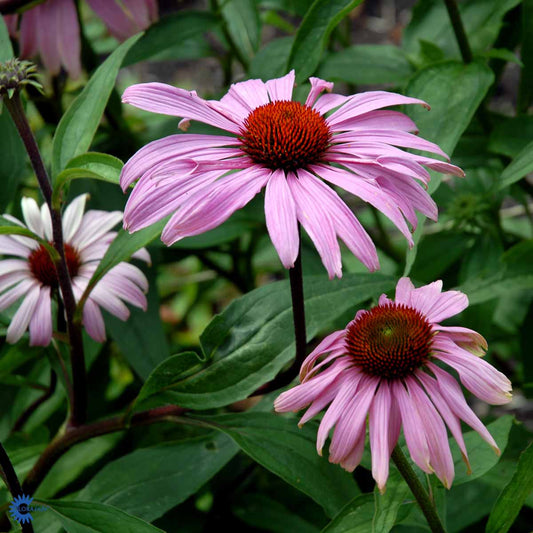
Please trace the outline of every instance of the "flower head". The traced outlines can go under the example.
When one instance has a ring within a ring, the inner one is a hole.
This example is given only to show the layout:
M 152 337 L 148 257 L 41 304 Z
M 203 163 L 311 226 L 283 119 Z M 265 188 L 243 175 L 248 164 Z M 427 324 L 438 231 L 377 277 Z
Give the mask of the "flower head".
M 7 15 L 5 19 L 10 35 L 20 40 L 20 57 L 29 58 L 39 54 L 45 67 L 52 75 L 57 75 L 63 67 L 75 79 L 81 74 L 80 43 L 80 31 L 75 2 L 71 0 L 47 0 L 24 12 L 20 19 L 19 27 L 19 15 Z M 148 27 L 157 17 L 157 7 L 156 0 L 88 0 L 89 5 L 104 22 L 113 36 L 121 41 Z
M 384 490 L 388 476 L 390 456 L 402 429 L 412 460 L 426 473 L 434 472 L 446 487 L 450 488 L 454 475 L 454 466 L 448 443 L 446 425 L 457 442 L 468 468 L 469 462 L 460 424 L 461 420 L 472 427 L 499 453 L 496 442 L 466 402 L 459 384 L 448 370 L 456 370 L 462 384 L 480 399 L 492 404 L 503 404 L 510 401 L 511 383 L 505 376 L 481 358 L 487 347 L 485 339 L 475 331 L 463 327 L 443 326 L 440 322 L 464 310 L 468 304 L 467 296 L 458 291 L 442 291 L 441 280 L 416 289 L 408 278 L 401 278 L 397 285 L 395 302 L 382 295 L 377 306 L 367 311 L 359 311 L 347 327 L 326 337 L 302 364 L 300 375 L 300 384 L 280 395 L 273 404 L 278 412 L 297 411 L 309 407 L 300 421 L 300 426 L 328 406 L 320 424 L 317 437 L 317 449 L 320 455 L 331 429 L 335 426 L 329 449 L 329 460 L 352 472 L 361 460 L 365 441 L 367 416 L 372 457 L 372 473 L 380 490 Z
M 60 288 L 54 264 L 46 248 L 35 240 L 28 237 L 13 235 L 0 235 L 0 254 L 9 257 L 0 261 L 0 312 L 23 299 L 9 324 L 6 340 L 11 343 L 17 342 L 29 327 L 30 345 L 46 346 L 50 343 L 53 331 L 52 316 L 52 298 Z M 115 236 L 117 232 L 109 231 L 123 218 L 120 211 L 109 212 L 94 210 L 84 213 L 87 194 L 74 199 L 65 210 L 63 217 L 64 251 L 75 298 L 80 299 L 90 279 Z M 105 326 L 100 307 L 124 321 L 129 317 L 129 311 L 124 302 L 146 310 L 147 303 L 145 294 L 149 284 L 143 273 L 135 266 L 122 262 L 107 272 L 94 287 L 84 305 L 82 320 L 87 333 L 94 339 L 100 342 L 105 341 Z M 52 242 L 52 226 L 49 208 L 45 203 L 40 209 L 32 198 L 23 198 L 21 206 L 25 224 L 8 214 L 2 215 L 15 224 L 26 227 L 43 239 Z M 150 258 L 146 249 L 141 249 L 133 255 L 148 262 Z
M 181 127 L 185 128 L 190 120 L 198 120 L 230 133 L 225 135 L 179 134 L 154 141 L 137 152 L 124 167 L 120 182 L 124 190 L 138 180 L 125 208 L 124 225 L 131 231 L 137 231 L 173 213 L 162 234 L 162 241 L 169 245 L 185 237 L 200 234 L 221 224 L 265 187 L 265 211 L 267 230 L 285 268 L 293 267 L 299 248 L 298 222 L 302 225 L 316 246 L 330 277 L 341 276 L 341 255 L 338 237 L 370 271 L 379 268 L 375 245 L 355 216 L 333 188 L 337 186 L 371 204 L 389 218 L 412 244 L 411 230 L 417 223 L 416 210 L 433 219 L 437 218 L 437 207 L 424 188 L 429 180 L 428 168 L 461 176 L 463 171 L 449 163 L 403 151 L 399 147 L 414 148 L 447 157 L 437 145 L 413 135 L 417 127 L 405 114 L 381 108 L 403 104 L 426 104 L 420 100 L 388 92 L 377 91 L 348 96 L 320 93 L 332 91 L 333 84 L 311 77 L 311 89 L 305 103 L 293 101 L 294 73 L 269 81 L 250 80 L 232 85 L 228 93 L 219 101 L 205 101 L 192 92 L 159 83 L 140 84 L 128 87 L 122 100 L 144 110 L 182 117 Z

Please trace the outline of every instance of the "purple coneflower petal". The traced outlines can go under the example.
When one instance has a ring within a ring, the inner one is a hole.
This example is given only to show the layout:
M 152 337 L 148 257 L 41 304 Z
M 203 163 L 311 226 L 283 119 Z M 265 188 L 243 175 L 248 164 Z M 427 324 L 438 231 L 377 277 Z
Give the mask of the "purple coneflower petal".
M 82 220 L 88 194 L 83 194 L 76 197 L 68 206 L 63 214 L 62 220 L 64 237 L 66 243 L 70 241 L 79 228 Z
M 38 300 L 36 304 L 35 309 L 29 323 L 30 343 L 31 346 L 48 346 L 51 340 L 53 329 L 52 324 L 51 301 L 51 292 L 50 287 L 41 287 Z
M 32 283 L 28 288 L 24 298 L 21 304 L 12 318 L 7 330 L 6 341 L 10 343 L 15 343 L 21 338 L 27 328 L 35 310 L 38 300 L 39 302 L 40 289 L 37 283 Z M 21 283 L 18 287 L 19 287 L 23 284 Z
M 277 79 L 268 80 L 266 83 L 266 87 L 271 101 L 288 101 L 292 99 L 293 87 L 294 89 L 295 73 L 293 69 L 286 75 Z
M 299 241 L 298 222 L 295 203 L 283 171 L 277 170 L 272 173 L 267 183 L 265 195 L 265 208 L 266 224 L 270 237 L 284 267 L 287 268 L 292 268 L 299 252 Z

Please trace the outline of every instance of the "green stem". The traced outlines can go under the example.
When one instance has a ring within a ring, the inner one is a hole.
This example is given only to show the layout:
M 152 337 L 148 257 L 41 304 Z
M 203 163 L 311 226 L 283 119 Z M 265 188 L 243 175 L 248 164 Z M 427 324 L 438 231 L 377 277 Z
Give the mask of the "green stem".
M 406 482 L 420 507 L 427 521 L 432 533 L 445 533 L 445 530 L 441 522 L 434 505 L 429 496 L 402 451 L 398 443 L 394 449 L 391 456 L 400 473 Z
M 473 61 L 473 56 L 464 27 L 457 4 L 455 0 L 444 0 L 453 29 L 457 41 L 464 63 L 468 64 Z
M 69 423 L 73 426 L 82 424 L 86 420 L 87 402 L 87 392 L 85 363 L 81 329 L 80 324 L 75 322 L 74 318 L 76 303 L 65 257 L 61 211 L 52 205 L 53 192 L 51 182 L 45 167 L 36 141 L 24 111 L 18 90 L 17 90 L 11 98 L 4 98 L 4 103 L 10 114 L 25 146 L 44 198 L 50 210 L 53 236 L 53 244 L 60 256 L 60 260 L 55 264 L 67 321 L 67 331 L 70 341 L 74 396 L 72 404 Z

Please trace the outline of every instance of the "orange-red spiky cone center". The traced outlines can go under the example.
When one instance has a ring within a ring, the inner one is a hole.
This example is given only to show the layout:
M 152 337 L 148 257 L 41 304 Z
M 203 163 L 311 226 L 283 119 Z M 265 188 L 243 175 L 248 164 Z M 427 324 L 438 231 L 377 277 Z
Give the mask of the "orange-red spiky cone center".
M 431 348 L 432 334 L 431 326 L 420 312 L 404 305 L 392 303 L 393 304 L 378 306 L 363 314 L 348 326 L 346 334 L 346 341 L 349 353 L 354 359 L 356 363 L 365 373 L 389 379 L 403 378 L 411 374 L 428 360 Z
M 28 258 L 30 269 L 34 277 L 44 285 L 56 288 L 58 287 L 58 280 L 56 270 L 52 260 L 48 252 L 44 246 L 41 245 L 32 252 Z M 77 275 L 81 262 L 79 255 L 76 249 L 69 244 L 65 244 L 64 247 L 66 263 L 71 278 Z
M 249 114 L 244 123 L 245 129 L 241 134 L 242 144 L 241 148 L 256 162 L 272 169 L 282 169 L 286 171 L 293 171 L 299 168 L 304 168 L 321 160 L 330 143 L 331 133 L 324 119 L 318 112 L 307 106 L 295 101 L 275 101 L 256 108 Z

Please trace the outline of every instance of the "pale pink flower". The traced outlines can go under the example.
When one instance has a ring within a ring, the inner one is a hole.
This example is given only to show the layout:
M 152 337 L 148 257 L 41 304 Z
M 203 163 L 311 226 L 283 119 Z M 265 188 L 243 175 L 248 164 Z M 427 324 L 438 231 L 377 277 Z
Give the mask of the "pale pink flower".
M 73 0 L 46 0 L 20 15 L 20 26 L 17 33 L 19 15 L 6 15 L 5 20 L 11 35 L 18 38 L 20 46 L 20 57 L 29 58 L 39 55 L 46 69 L 53 75 L 57 75 L 62 67 L 75 79 L 81 74 L 80 43 L 80 31 L 75 3 Z M 106 25 L 113 36 L 122 41 L 146 28 L 157 19 L 157 0 L 87 0 L 90 6 Z
M 159 83 L 134 84 L 124 92 L 123 101 L 145 110 L 182 117 L 181 127 L 186 127 L 190 120 L 198 120 L 227 132 L 232 135 L 176 134 L 150 143 L 135 154 L 124 166 L 121 177 L 123 191 L 138 180 L 125 208 L 124 225 L 130 231 L 137 231 L 173 213 L 162 234 L 162 241 L 169 245 L 185 237 L 199 234 L 216 227 L 249 201 L 265 187 L 265 210 L 267 230 L 285 268 L 293 267 L 299 248 L 298 222 L 302 225 L 316 246 L 330 277 L 341 276 L 341 255 L 338 237 L 370 271 L 380 268 L 375 247 L 370 237 L 332 186 L 338 186 L 376 207 L 394 223 L 412 245 L 411 229 L 417 225 L 416 210 L 433 219 L 437 219 L 437 207 L 425 190 L 430 176 L 424 167 L 461 176 L 462 170 L 448 163 L 401 150 L 396 146 L 420 149 L 447 157 L 437 145 L 412 134 L 417 127 L 405 114 L 380 108 L 404 104 L 426 104 L 420 100 L 388 92 L 377 91 L 348 96 L 320 93 L 332 90 L 334 84 L 311 77 L 311 88 L 305 104 L 293 101 L 294 71 L 283 77 L 269 81 L 251 80 L 234 84 L 220 101 L 205 101 L 192 92 Z
M 352 472 L 360 462 L 364 448 L 367 418 L 372 459 L 372 474 L 380 490 L 384 491 L 389 471 L 389 460 L 402 428 L 412 460 L 426 473 L 434 472 L 448 489 L 454 477 L 454 465 L 448 441 L 446 425 L 458 444 L 469 471 L 468 457 L 461 429 L 461 420 L 473 428 L 499 454 L 496 442 L 466 402 L 461 387 L 448 369 L 455 370 L 462 384 L 477 397 L 491 404 L 503 404 L 510 401 L 511 384 L 507 377 L 481 358 L 487 347 L 485 339 L 475 331 L 463 327 L 442 326 L 440 322 L 464 310 L 469 305 L 466 295 L 458 291 L 441 292 L 442 282 L 438 281 L 416 289 L 408 278 L 403 278 L 397 284 L 395 302 L 382 295 L 376 308 L 359 311 L 347 327 L 326 337 L 305 360 L 300 371 L 300 384 L 280 395 L 274 403 L 277 412 L 297 411 L 309 406 L 298 425 L 305 423 L 328 406 L 320 424 L 317 437 L 317 450 L 320 455 L 330 431 L 334 428 L 329 447 L 329 460 Z
M 10 257 L 0 261 L 0 312 L 22 300 L 9 325 L 6 340 L 10 343 L 16 343 L 29 327 L 30 345 L 46 346 L 50 343 L 53 333 L 52 300 L 59 286 L 54 265 L 46 249 L 35 240 L 28 237 L 13 235 L 0 235 L 0 255 Z M 64 251 L 75 298 L 80 299 L 90 279 L 117 233 L 110 230 L 122 220 L 122 213 L 118 211 L 109 212 L 97 210 L 84 211 L 87 195 L 80 195 L 66 207 L 63 216 Z M 87 332 L 95 341 L 103 342 L 106 338 L 104 322 L 100 307 L 122 320 L 126 320 L 130 313 L 124 302 L 146 310 L 147 304 L 145 293 L 149 287 L 145 275 L 135 266 L 122 261 L 106 273 L 93 289 L 84 306 L 82 321 Z M 25 224 L 9 214 L 2 215 L 15 224 L 25 227 L 49 242 L 53 241 L 50 211 L 45 203 L 40 209 L 34 199 L 23 198 L 21 204 Z M 144 248 L 132 256 L 149 262 L 151 257 Z

